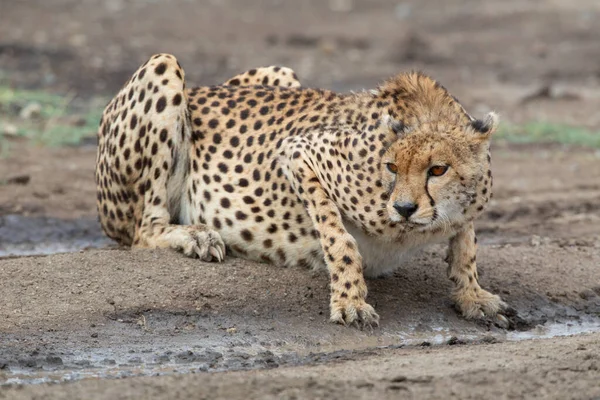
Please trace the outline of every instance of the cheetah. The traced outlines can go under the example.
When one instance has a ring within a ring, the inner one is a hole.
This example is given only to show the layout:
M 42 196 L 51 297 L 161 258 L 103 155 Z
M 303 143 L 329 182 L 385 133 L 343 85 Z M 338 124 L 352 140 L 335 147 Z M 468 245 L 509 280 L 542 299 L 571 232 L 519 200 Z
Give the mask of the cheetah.
M 379 325 L 379 316 L 368 302 L 365 278 L 385 275 L 394 271 L 408 254 L 430 243 L 448 240 L 447 275 L 453 283 L 452 298 L 459 312 L 468 319 L 488 318 L 502 326 L 508 326 L 502 299 L 480 287 L 476 265 L 476 239 L 473 222 L 491 200 L 490 139 L 499 122 L 493 111 L 480 120 L 470 116 L 456 98 L 434 79 L 418 72 L 399 73 L 373 90 L 346 94 L 302 87 L 292 69 L 277 67 L 253 69 L 217 86 L 186 88 L 184 71 L 173 55 L 157 53 L 141 66 L 107 106 L 100 122 L 96 173 L 98 210 L 104 233 L 121 244 L 141 248 L 174 248 L 191 257 L 220 262 L 228 255 L 279 265 L 326 268 L 330 278 L 330 320 L 339 324 L 371 327 Z

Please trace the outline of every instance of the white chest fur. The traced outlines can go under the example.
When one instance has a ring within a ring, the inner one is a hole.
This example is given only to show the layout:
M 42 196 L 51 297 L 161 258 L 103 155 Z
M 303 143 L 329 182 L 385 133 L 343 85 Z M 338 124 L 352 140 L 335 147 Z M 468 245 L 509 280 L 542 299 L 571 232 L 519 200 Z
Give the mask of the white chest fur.
M 412 255 L 425 246 L 429 244 L 438 243 L 447 239 L 450 235 L 447 234 L 443 235 L 417 234 L 411 235 L 401 242 L 397 241 L 389 242 L 383 241 L 379 238 L 370 236 L 366 234 L 359 228 L 349 222 L 345 222 L 345 226 L 348 232 L 354 237 L 357 242 L 359 250 L 363 258 L 364 275 L 368 277 L 377 277 L 389 274 L 399 268 L 402 262 L 406 262 Z

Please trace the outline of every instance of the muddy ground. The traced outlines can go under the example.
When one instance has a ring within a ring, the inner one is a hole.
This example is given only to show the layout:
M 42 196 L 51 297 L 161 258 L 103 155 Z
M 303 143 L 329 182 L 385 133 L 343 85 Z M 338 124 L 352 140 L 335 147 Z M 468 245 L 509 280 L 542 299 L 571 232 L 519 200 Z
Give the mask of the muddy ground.
M 95 145 L 47 149 L 10 139 L 10 152 L 0 163 L 0 316 L 0 398 L 208 398 L 383 398 L 388 397 L 483 398 L 591 398 L 600 396 L 600 157 L 599 151 L 545 144 L 519 146 L 494 143 L 495 196 L 490 208 L 477 225 L 482 285 L 501 295 L 517 310 L 512 331 L 459 319 L 448 299 L 449 283 L 445 277 L 444 246 L 434 246 L 415 257 L 390 278 L 369 281 L 370 301 L 382 316 L 382 328 L 367 333 L 327 323 L 327 276 L 299 269 L 281 269 L 230 258 L 223 264 L 207 264 L 167 251 L 132 251 L 118 248 L 103 238 L 96 222 L 93 176 Z M 83 99 L 113 94 L 135 68 L 154 52 L 172 52 L 180 59 L 191 83 L 216 83 L 240 71 L 259 65 L 284 64 L 294 68 L 308 85 L 345 90 L 366 88 L 397 71 L 419 67 L 438 78 L 476 115 L 493 108 L 512 123 L 542 120 L 600 129 L 599 9 L 597 1 L 411 1 L 169 1 L 0 0 L 0 72 L 12 86 L 75 94 Z M 73 251 L 49 256 L 22 255 Z M 34 383 L 75 381 L 52 386 Z

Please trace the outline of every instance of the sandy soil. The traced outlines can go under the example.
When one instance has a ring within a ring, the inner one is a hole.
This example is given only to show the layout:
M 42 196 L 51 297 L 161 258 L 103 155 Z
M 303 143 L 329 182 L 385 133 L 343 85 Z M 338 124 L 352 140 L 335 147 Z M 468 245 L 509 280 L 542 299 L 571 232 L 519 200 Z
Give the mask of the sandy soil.
M 230 259 L 221 265 L 202 263 L 169 251 L 132 251 L 112 248 L 46 256 L 0 258 L 0 385 L 0 398 L 122 398 L 129 397 L 182 398 L 381 398 L 402 396 L 416 398 L 593 398 L 599 395 L 600 333 L 551 339 L 555 335 L 600 330 L 600 155 L 596 151 L 549 145 L 511 146 L 494 144 L 495 196 L 490 208 L 477 225 L 480 240 L 479 265 L 484 286 L 502 295 L 515 309 L 513 332 L 458 318 L 449 300 L 442 245 L 429 248 L 388 279 L 369 281 L 370 299 L 382 317 L 382 327 L 370 333 L 328 324 L 327 278 L 320 274 Z M 600 71 L 597 66 L 600 6 L 594 1 L 510 1 L 480 2 L 463 0 L 435 1 L 262 1 L 260 9 L 249 2 L 228 0 L 155 2 L 149 1 L 0 0 L 0 70 L 13 85 L 76 93 L 83 97 L 112 94 L 150 54 L 164 50 L 178 55 L 192 83 L 214 83 L 255 65 L 282 64 L 293 67 L 308 84 L 343 90 L 366 87 L 402 69 L 421 68 L 436 76 L 476 114 L 494 109 L 513 122 L 544 120 L 600 128 Z M 94 146 L 48 149 L 11 141 L 10 157 L 0 160 L 0 255 L 15 248 L 23 252 L 107 245 L 95 221 Z M 176 373 L 197 372 L 170 376 L 133 377 L 125 380 L 88 379 Z M 63 385 L 19 385 L 43 381 L 78 380 Z M 49 245 L 74 238 L 78 240 L 58 249 Z

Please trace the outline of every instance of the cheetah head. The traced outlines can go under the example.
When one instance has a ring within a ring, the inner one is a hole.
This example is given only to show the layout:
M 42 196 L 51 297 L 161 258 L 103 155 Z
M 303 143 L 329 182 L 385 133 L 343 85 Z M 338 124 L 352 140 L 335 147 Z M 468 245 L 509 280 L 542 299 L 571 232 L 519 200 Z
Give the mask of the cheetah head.
M 434 229 L 445 229 L 462 222 L 481 211 L 489 200 L 491 193 L 491 178 L 489 149 L 490 137 L 497 127 L 499 119 L 495 113 L 491 113 L 481 120 L 459 119 L 463 122 L 449 122 L 445 120 L 421 123 L 415 127 L 407 128 L 398 123 L 391 122 L 390 126 L 397 134 L 399 138 L 388 147 L 381 160 L 382 183 L 387 190 L 386 210 L 391 221 L 423 230 Z

